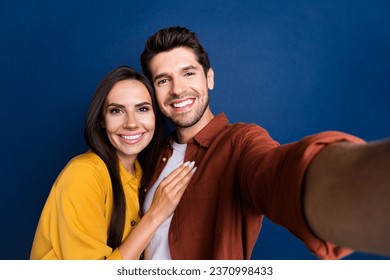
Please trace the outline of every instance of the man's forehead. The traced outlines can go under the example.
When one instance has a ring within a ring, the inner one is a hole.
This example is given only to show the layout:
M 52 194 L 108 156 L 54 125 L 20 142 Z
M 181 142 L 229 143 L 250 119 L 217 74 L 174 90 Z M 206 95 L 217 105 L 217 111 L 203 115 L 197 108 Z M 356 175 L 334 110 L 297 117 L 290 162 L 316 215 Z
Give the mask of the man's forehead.
M 200 66 L 193 51 L 187 48 L 181 47 L 165 52 L 161 52 L 151 59 L 150 64 L 150 68 L 153 75 L 158 75 L 156 74 L 175 71 L 180 71 L 191 66 L 197 68 Z

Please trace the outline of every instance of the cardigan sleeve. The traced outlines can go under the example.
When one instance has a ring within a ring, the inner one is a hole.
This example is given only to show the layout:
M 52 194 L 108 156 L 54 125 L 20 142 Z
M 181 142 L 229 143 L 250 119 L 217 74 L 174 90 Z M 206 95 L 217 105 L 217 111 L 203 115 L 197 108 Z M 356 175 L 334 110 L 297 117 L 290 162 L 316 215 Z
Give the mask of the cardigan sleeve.
M 107 230 L 111 213 L 108 213 L 106 205 L 111 197 L 108 196 L 108 190 L 111 184 L 107 170 L 102 168 L 97 168 L 97 165 L 88 161 L 76 161 L 70 163 L 62 173 L 54 186 L 56 190 L 55 197 L 57 211 L 52 213 L 58 217 L 59 249 L 57 248 L 61 253 L 63 259 L 103 259 L 110 258 L 113 249 L 106 245 L 107 237 Z
M 90 260 L 109 259 L 123 259 L 118 249 L 112 250 L 112 248 L 106 245 L 107 237 L 107 231 L 111 215 L 112 201 L 111 183 L 108 171 L 103 162 L 98 157 L 88 153 L 72 159 L 59 175 L 51 190 L 42 212 L 35 235 L 30 258 L 35 259 L 59 259 L 76 260 L 86 259 Z

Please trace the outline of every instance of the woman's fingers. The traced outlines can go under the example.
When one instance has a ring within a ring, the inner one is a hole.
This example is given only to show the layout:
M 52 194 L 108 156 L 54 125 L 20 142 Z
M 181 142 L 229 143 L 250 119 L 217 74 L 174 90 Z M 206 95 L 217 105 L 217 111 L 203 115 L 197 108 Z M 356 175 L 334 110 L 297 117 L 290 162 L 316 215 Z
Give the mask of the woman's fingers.
M 191 168 L 189 172 L 183 171 L 178 174 L 171 182 L 170 184 L 171 186 L 171 190 L 172 194 L 178 196 L 177 199 L 179 200 L 186 189 L 195 172 L 197 168 L 198 167 L 188 167 Z
M 187 162 L 176 169 L 169 174 L 159 185 L 154 195 L 153 199 L 152 204 L 149 210 L 152 214 L 159 218 L 163 221 L 172 214 L 179 202 L 190 181 L 196 170 L 195 163 L 193 162 Z
M 168 198 L 173 202 L 177 204 L 189 183 L 192 177 L 196 170 L 195 163 L 194 161 L 190 162 L 186 162 L 179 167 L 170 173 L 167 177 L 163 179 L 158 188 L 155 195 L 159 196 L 164 194 Z
M 177 168 L 173 171 L 160 183 L 160 187 L 165 188 L 174 189 L 178 187 L 178 183 L 182 180 L 187 177 L 192 177 L 192 174 L 196 171 L 195 162 L 193 161 L 188 161 Z M 181 187 L 184 184 L 180 184 Z M 185 180 L 186 182 L 190 180 Z

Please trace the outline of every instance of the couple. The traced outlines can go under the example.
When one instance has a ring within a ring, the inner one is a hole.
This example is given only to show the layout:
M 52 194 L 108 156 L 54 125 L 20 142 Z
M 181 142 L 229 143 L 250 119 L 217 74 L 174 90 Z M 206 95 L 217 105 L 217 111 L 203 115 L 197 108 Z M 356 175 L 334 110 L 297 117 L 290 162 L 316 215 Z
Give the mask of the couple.
M 305 243 L 308 249 L 321 259 L 342 258 L 355 250 L 386 255 L 390 254 L 388 213 L 390 205 L 389 169 L 390 163 L 390 143 L 386 141 L 367 143 L 354 136 L 339 132 L 324 132 L 306 137 L 295 143 L 280 145 L 269 136 L 266 130 L 254 124 L 230 124 L 224 114 L 214 116 L 210 109 L 208 91 L 214 88 L 214 74 L 207 55 L 194 32 L 182 27 L 170 27 L 159 31 L 147 40 L 141 59 L 144 76 L 127 67 L 120 67 L 110 72 L 101 82 L 92 100 L 85 126 L 85 138 L 91 150 L 71 160 L 56 180 L 42 212 L 31 251 L 31 259 L 138 259 L 142 256 L 146 259 L 249 259 L 260 231 L 264 216 L 285 227 Z M 164 143 L 161 112 L 175 124 L 176 132 Z

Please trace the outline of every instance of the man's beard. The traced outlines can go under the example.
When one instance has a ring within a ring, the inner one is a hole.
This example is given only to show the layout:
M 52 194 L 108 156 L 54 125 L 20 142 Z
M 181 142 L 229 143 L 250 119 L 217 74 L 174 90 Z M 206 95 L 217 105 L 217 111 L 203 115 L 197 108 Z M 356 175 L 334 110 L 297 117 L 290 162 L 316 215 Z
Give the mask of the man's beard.
M 209 99 L 207 95 L 207 99 L 194 113 L 195 115 L 190 118 L 186 115 L 190 113 L 184 113 L 180 116 L 181 115 L 174 117 L 171 116 L 167 117 L 176 127 L 181 128 L 187 128 L 192 126 L 196 124 L 203 116 L 205 112 L 209 105 Z

